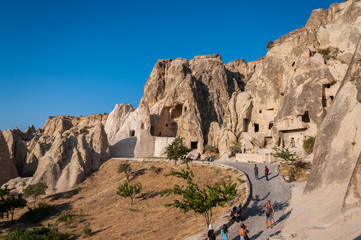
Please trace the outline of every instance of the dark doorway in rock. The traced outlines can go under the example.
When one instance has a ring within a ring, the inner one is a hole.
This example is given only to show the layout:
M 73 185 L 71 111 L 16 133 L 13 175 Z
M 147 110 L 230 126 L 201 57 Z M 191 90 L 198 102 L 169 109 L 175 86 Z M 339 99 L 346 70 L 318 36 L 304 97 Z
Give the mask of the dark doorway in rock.
M 177 104 L 175 108 L 171 110 L 171 118 L 179 118 L 182 114 L 182 108 L 183 108 L 182 104 Z
M 162 135 L 162 132 L 159 132 L 159 137 L 163 136 Z
M 131 137 L 135 136 L 135 130 L 130 130 L 129 135 Z
M 243 120 L 243 132 L 248 132 L 249 120 L 245 118 Z
M 144 129 L 144 123 L 141 123 L 141 129 Z
M 173 123 L 170 123 L 169 129 L 169 133 L 170 137 L 175 137 L 177 134 L 178 126 L 176 122 L 171 122 Z
M 259 132 L 259 124 L 255 123 L 254 126 L 254 130 L 255 132 Z
M 302 122 L 309 123 L 310 122 L 309 113 L 310 112 L 306 111 L 305 112 L 302 116 Z
M 272 120 L 269 124 L 268 129 L 271 129 L 273 126 L 273 122 Z
M 334 99 L 334 96 L 330 96 L 331 101 L 335 100 Z
M 194 150 L 192 149 L 197 149 L 198 147 L 198 142 L 196 141 L 193 142 L 192 140 L 191 145 L 191 149 Z
M 262 113 L 262 110 L 259 110 L 259 113 Z

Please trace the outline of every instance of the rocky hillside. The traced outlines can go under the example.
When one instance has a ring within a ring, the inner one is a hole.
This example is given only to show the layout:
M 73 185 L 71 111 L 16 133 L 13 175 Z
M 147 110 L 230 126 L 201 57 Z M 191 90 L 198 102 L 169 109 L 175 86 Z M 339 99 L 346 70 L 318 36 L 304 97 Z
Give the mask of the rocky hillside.
M 308 136 L 317 136 L 314 152 L 314 162 L 306 189 L 307 194 L 317 194 L 331 184 L 337 184 L 341 190 L 333 207 L 341 213 L 360 206 L 361 197 L 360 156 L 361 148 L 360 121 L 360 73 L 361 0 L 351 0 L 333 4 L 327 9 L 314 10 L 305 26 L 290 33 L 273 42 L 265 57 L 249 63 L 241 59 L 225 64 L 219 54 L 198 56 L 191 60 L 179 58 L 171 60 L 160 60 L 156 63 L 144 88 L 144 94 L 137 109 L 125 104 L 118 104 L 109 116 L 96 114 L 84 117 L 61 116 L 48 119 L 44 127 L 36 131 L 32 126 L 23 133 L 17 129 L 4 131 L 0 136 L 1 169 L 8 169 L 1 177 L 2 183 L 17 176 L 33 176 L 29 182 L 44 181 L 51 187 L 49 191 L 60 191 L 68 189 L 80 181 L 89 173 L 98 169 L 100 164 L 109 156 L 118 157 L 143 157 L 162 156 L 165 146 L 177 136 L 184 137 L 187 146 L 202 153 L 206 144 L 218 148 L 221 155 L 229 154 L 229 146 L 235 140 L 247 146 L 248 151 L 256 152 L 263 148 L 280 147 L 302 148 L 303 142 Z
M 35 131 L 34 127 L 30 127 L 23 133 L 19 129 L 7 130 L 2 134 L 0 132 L 0 141 L 6 142 L 6 144 L 0 144 L 2 148 L 0 152 L 3 156 L 1 158 L 4 163 L 1 164 L 1 169 L 12 169 L 7 171 L 7 174 L 1 175 L 3 183 L 17 176 L 26 177 L 33 177 L 24 179 L 18 178 L 12 181 L 11 185 L 16 186 L 17 182 L 34 183 L 41 181 L 48 185 L 48 192 L 63 191 L 67 190 L 84 179 L 84 177 L 93 171 L 98 170 L 100 164 L 110 156 L 108 142 L 104 127 L 107 115 L 95 114 L 83 117 L 75 117 L 65 116 L 49 117 L 43 128 Z

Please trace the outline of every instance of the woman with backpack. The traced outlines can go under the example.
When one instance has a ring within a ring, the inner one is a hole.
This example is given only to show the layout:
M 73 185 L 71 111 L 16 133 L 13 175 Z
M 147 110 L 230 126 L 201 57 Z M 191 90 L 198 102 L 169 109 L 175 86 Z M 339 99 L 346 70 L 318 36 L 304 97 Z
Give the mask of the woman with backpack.
M 224 224 L 221 230 L 221 240 L 230 240 L 230 236 L 227 225 L 225 224 Z
M 207 240 L 216 240 L 216 237 L 214 231 L 211 226 L 210 224 L 209 227 L 209 228 L 207 236 L 208 236 Z

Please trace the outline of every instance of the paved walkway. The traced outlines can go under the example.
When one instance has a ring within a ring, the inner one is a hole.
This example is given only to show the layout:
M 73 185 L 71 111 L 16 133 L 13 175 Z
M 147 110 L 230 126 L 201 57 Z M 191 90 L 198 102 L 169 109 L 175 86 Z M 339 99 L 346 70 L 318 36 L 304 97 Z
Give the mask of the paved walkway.
M 246 163 L 228 162 L 220 162 L 237 168 L 248 174 L 252 187 L 252 199 L 246 211 L 243 215 L 243 223 L 248 227 L 250 240 L 262 240 L 267 239 L 271 236 L 275 236 L 279 234 L 282 228 L 285 219 L 289 216 L 291 212 L 284 213 L 284 209 L 288 206 L 288 201 L 291 196 L 290 184 L 284 182 L 278 174 L 276 169 L 277 165 L 276 164 L 258 164 L 260 180 L 256 180 L 253 172 L 254 164 Z M 264 216 L 265 207 L 267 200 L 270 200 L 275 210 L 275 217 L 274 215 L 275 223 L 272 229 L 266 229 L 265 214 Z M 234 223 L 230 229 L 230 234 L 231 240 L 239 240 L 239 223 Z M 270 170 L 269 181 L 266 181 L 264 174 L 264 166 L 267 165 Z

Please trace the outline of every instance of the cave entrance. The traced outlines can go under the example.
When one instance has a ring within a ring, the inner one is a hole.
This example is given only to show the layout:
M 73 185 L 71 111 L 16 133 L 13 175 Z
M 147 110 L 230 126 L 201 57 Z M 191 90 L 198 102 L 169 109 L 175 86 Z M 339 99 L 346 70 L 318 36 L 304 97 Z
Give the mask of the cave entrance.
M 309 123 L 310 122 L 309 113 L 310 112 L 306 111 L 305 112 L 302 116 L 302 122 Z
M 249 121 L 250 123 L 249 119 L 244 118 L 243 121 L 243 132 L 248 132 L 248 131 Z
M 191 149 L 193 150 L 198 148 L 198 142 L 196 141 L 191 141 Z
M 170 137 L 175 137 L 177 134 L 178 126 L 176 122 L 171 122 L 173 123 L 170 123 L 169 129 L 169 133 Z
M 172 109 L 171 112 L 171 118 L 178 118 L 182 115 L 182 111 L 183 105 L 181 104 L 179 104 L 175 106 L 176 107 Z
M 129 137 L 134 137 L 135 135 L 135 130 L 130 130 L 129 135 Z
M 259 124 L 255 123 L 254 124 L 254 132 L 259 132 Z
M 269 124 L 268 129 L 271 129 L 272 128 L 274 123 L 273 122 L 272 120 Z

